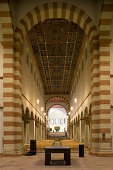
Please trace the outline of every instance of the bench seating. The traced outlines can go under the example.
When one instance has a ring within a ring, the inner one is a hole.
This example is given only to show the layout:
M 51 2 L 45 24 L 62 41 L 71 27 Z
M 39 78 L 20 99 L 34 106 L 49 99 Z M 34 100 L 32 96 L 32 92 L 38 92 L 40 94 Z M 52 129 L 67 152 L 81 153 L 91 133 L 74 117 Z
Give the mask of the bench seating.
M 41 141 L 37 141 L 36 145 L 37 149 L 43 149 L 48 146 L 53 146 L 55 142 L 54 140 L 43 140 Z
M 79 144 L 83 144 L 84 143 L 77 142 L 73 140 L 60 140 L 61 147 L 62 146 L 67 146 L 71 148 L 71 151 L 76 150 L 80 149 L 79 148 Z
M 42 141 L 37 141 L 36 144 L 36 148 L 39 150 L 44 150 L 45 147 L 49 146 L 53 146 L 55 142 L 55 140 L 40 140 Z M 24 151 L 29 151 L 30 149 L 30 144 L 25 144 L 24 147 Z
M 24 144 L 24 146 L 23 150 L 25 151 L 29 151 L 30 149 L 30 144 Z

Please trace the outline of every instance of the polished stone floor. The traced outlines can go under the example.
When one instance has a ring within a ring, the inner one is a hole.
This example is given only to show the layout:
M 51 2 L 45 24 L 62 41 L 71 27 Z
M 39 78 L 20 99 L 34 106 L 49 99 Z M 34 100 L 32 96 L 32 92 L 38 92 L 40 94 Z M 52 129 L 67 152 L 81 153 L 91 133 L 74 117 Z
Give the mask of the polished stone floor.
M 85 156 L 83 157 L 79 157 L 78 153 L 71 153 L 71 164 L 72 165 L 68 166 L 62 164 L 63 161 L 59 161 L 59 160 L 63 160 L 63 154 L 61 153 L 62 154 L 56 153 L 58 154 L 52 154 L 52 160 L 58 160 L 56 161 L 52 161 L 52 165 L 49 166 L 45 166 L 45 154 L 43 153 L 36 153 L 38 154 L 34 156 L 30 156 L 12 157 L 0 157 L 0 170 L 52 170 L 63 170 L 61 169 L 67 170 L 71 169 L 72 170 L 113 170 L 113 157 L 101 157 L 91 156 L 87 153 L 89 152 L 85 152 Z

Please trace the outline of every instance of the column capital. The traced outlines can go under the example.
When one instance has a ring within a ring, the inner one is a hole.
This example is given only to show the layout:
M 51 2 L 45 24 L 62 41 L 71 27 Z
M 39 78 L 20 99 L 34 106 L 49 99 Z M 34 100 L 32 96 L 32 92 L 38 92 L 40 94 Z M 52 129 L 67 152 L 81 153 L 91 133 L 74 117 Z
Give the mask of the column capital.
M 78 127 L 79 126 L 79 122 L 76 122 L 76 126 Z
M 39 127 L 39 122 L 35 121 L 35 126 L 38 127 Z
M 29 123 L 30 121 L 30 117 L 25 115 L 23 118 L 23 120 L 26 122 L 24 123 Z

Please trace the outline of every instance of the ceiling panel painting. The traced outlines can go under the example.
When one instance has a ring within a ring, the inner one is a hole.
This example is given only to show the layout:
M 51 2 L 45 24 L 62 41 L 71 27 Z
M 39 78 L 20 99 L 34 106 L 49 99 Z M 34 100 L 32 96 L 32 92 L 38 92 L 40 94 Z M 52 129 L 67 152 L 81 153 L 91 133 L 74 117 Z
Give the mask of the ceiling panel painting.
M 77 61 L 80 51 L 84 36 L 85 35 L 82 29 L 76 24 L 68 20 L 62 19 L 49 19 L 47 20 L 42 21 L 44 22 L 40 22 L 33 27 L 32 28 L 28 33 L 29 38 L 37 63 L 44 86 L 45 94 L 69 94 L 70 92 L 70 86 L 76 66 Z

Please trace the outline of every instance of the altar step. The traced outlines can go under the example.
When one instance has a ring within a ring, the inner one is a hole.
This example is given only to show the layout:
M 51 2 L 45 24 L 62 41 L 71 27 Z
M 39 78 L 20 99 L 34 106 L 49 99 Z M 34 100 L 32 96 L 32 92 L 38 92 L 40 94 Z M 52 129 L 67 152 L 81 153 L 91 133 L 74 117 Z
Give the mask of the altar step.
M 70 139 L 66 137 L 48 137 L 45 139 L 49 140 L 53 140 L 58 141 L 66 139 L 64 140 L 66 140 Z

